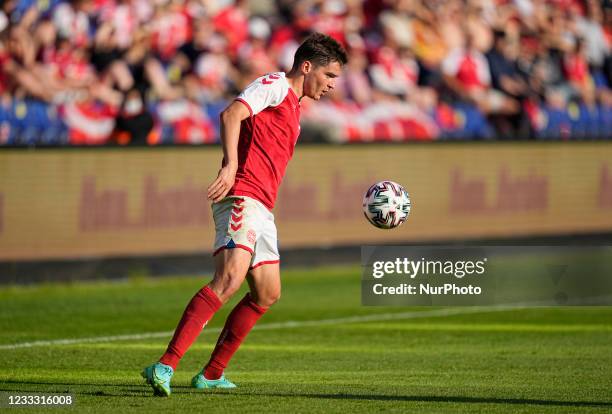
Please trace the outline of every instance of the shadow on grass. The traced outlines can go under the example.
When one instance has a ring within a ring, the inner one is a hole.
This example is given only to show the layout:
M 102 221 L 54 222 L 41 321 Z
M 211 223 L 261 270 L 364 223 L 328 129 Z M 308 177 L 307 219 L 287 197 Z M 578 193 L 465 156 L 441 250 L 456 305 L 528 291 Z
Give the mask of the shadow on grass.
M 303 398 L 337 400 L 386 401 L 409 402 L 455 403 L 474 404 L 499 404 L 522 405 L 573 407 L 612 407 L 612 402 L 600 401 L 570 401 L 518 398 L 473 397 L 457 396 L 430 396 L 408 395 L 380 395 L 350 394 L 284 393 L 241 392 L 237 390 L 213 390 L 205 392 L 219 396 L 243 395 L 266 397 L 297 398 Z M 1 383 L 20 385 L 39 385 L 61 387 L 123 387 L 114 392 L 99 390 L 95 391 L 72 389 L 68 392 L 78 395 L 84 395 L 104 397 L 119 397 L 123 398 L 127 396 L 142 397 L 153 397 L 148 386 L 144 384 L 126 384 L 74 383 L 54 383 L 27 381 L 20 381 L 8 380 Z M 174 393 L 183 395 L 202 393 L 189 386 L 173 386 Z M 41 389 L 33 390 L 17 390 L 4 387 L 0 387 L 0 391 L 13 392 L 17 391 L 26 393 L 31 392 L 39 392 L 44 393 L 50 391 Z
M 42 393 L 40 394 L 51 393 L 68 393 L 76 395 L 83 395 L 113 397 L 138 396 L 147 396 L 150 392 L 150 388 L 146 384 L 132 383 L 111 383 L 107 384 L 97 383 L 87 383 L 83 382 L 79 383 L 55 382 L 27 381 L 10 380 L 0 381 L 0 392 Z M 86 387 L 97 388 L 97 390 L 82 390 L 81 387 Z M 20 389 L 9 387 L 22 385 L 25 387 Z M 111 391 L 107 391 L 109 387 L 116 388 L 115 392 Z
M 76 383 L 58 382 L 25 381 L 15 380 L 8 380 L 0 381 L 0 385 L 8 384 L 23 385 L 33 385 L 56 386 L 67 386 L 76 387 L 85 386 L 108 387 L 134 387 L 144 385 L 144 378 L 142 384 L 138 383 L 110 383 L 106 384 L 100 383 L 90 383 L 80 382 Z M 16 391 L 12 389 L 8 389 L 0 388 L 0 391 Z
M 407 395 L 374 395 L 352 394 L 297 394 L 293 393 L 289 394 L 277 393 L 260 393 L 254 392 L 247 395 L 256 395 L 266 397 L 293 397 L 319 399 L 344 400 L 381 401 L 422 402 L 482 404 L 482 403 L 495 404 L 529 405 L 550 406 L 583 407 L 612 407 L 612 402 L 598 401 L 570 401 L 550 400 L 519 398 L 470 397 L 458 396 L 429 396 Z

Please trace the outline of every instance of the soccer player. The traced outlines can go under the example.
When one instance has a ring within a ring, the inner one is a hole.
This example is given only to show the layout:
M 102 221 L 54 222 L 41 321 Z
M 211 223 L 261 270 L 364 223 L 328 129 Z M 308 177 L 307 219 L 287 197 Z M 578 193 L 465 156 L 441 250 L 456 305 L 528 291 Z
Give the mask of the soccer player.
M 170 381 L 179 361 L 214 314 L 239 288 L 246 277 L 250 290 L 230 313 L 209 361 L 191 380 L 194 388 L 233 388 L 237 386 L 224 377 L 224 371 L 232 357 L 260 317 L 279 299 L 281 287 L 277 233 L 272 212 L 279 187 L 299 136 L 300 100 L 305 97 L 318 100 L 333 88 L 347 58 L 345 50 L 331 37 L 315 32 L 305 40 L 296 51 L 292 68 L 287 74 L 280 72 L 268 74 L 255 80 L 221 113 L 221 138 L 224 156 L 218 176 L 207 189 L 207 196 L 211 200 L 216 232 L 214 251 L 216 270 L 212 281 L 195 294 L 187 306 L 166 351 L 158 362 L 144 369 L 142 375 L 152 387 L 156 395 L 167 396 L 171 394 Z

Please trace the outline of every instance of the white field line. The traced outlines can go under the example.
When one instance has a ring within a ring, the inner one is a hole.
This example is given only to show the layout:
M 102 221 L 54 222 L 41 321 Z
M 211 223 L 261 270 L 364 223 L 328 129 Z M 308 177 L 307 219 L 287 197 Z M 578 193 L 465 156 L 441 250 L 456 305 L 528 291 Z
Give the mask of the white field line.
M 255 325 L 254 330 L 271 330 L 346 324 L 350 323 L 373 322 L 450 316 L 477 313 L 482 313 L 521 309 L 525 307 L 521 305 L 509 305 L 508 306 L 445 308 L 426 311 L 415 311 L 409 312 L 377 314 L 318 320 L 304 321 L 292 321 Z M 98 343 L 168 337 L 172 336 L 173 331 L 165 331 L 134 334 L 80 338 L 73 338 L 37 341 L 0 345 L 0 350 L 6 350 L 35 347 L 56 346 L 90 343 Z M 221 328 L 208 328 L 207 331 L 220 333 Z

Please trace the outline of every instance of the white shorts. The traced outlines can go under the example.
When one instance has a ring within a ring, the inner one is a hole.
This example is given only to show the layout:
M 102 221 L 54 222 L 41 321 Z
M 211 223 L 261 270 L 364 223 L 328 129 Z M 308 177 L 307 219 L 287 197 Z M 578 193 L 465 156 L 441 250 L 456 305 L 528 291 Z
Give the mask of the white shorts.
M 251 269 L 265 264 L 279 263 L 277 232 L 274 220 L 274 215 L 260 202 L 252 198 L 244 196 L 231 196 L 212 204 L 212 209 L 216 232 L 213 257 L 223 249 L 234 248 L 241 248 L 252 253 Z

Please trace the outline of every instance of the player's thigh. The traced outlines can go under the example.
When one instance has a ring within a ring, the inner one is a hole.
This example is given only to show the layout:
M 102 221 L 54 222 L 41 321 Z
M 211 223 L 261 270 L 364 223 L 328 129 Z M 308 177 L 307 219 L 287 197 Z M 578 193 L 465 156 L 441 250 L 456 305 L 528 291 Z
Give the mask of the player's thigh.
M 248 279 L 252 298 L 261 306 L 268 307 L 275 303 L 280 297 L 281 288 L 278 245 L 277 236 L 277 232 L 272 213 L 268 211 L 261 210 L 261 229 L 254 250 L 251 269 L 249 272 Z
M 224 249 L 240 248 L 253 253 L 258 234 L 260 234 L 263 224 L 261 208 L 260 203 L 248 197 L 228 197 L 217 203 L 212 204 L 213 217 L 215 224 L 215 231 L 214 256 Z
M 234 248 L 232 249 L 225 249 L 219 252 L 215 257 L 215 274 L 213 279 L 209 286 L 224 304 L 238 289 L 239 289 L 245 278 L 249 269 L 252 257 L 251 253 L 241 248 Z
M 247 276 L 247 280 L 249 284 L 251 296 L 256 303 L 263 307 L 268 307 L 272 305 L 280 298 L 281 288 L 280 267 L 278 262 L 273 262 L 275 263 L 264 264 L 260 266 L 250 269 Z
M 265 208 L 260 209 L 260 225 L 257 239 L 255 244 L 251 268 L 255 269 L 265 265 L 274 264 L 278 264 L 280 257 L 278 249 L 278 244 L 277 231 L 273 214 L 267 210 Z

